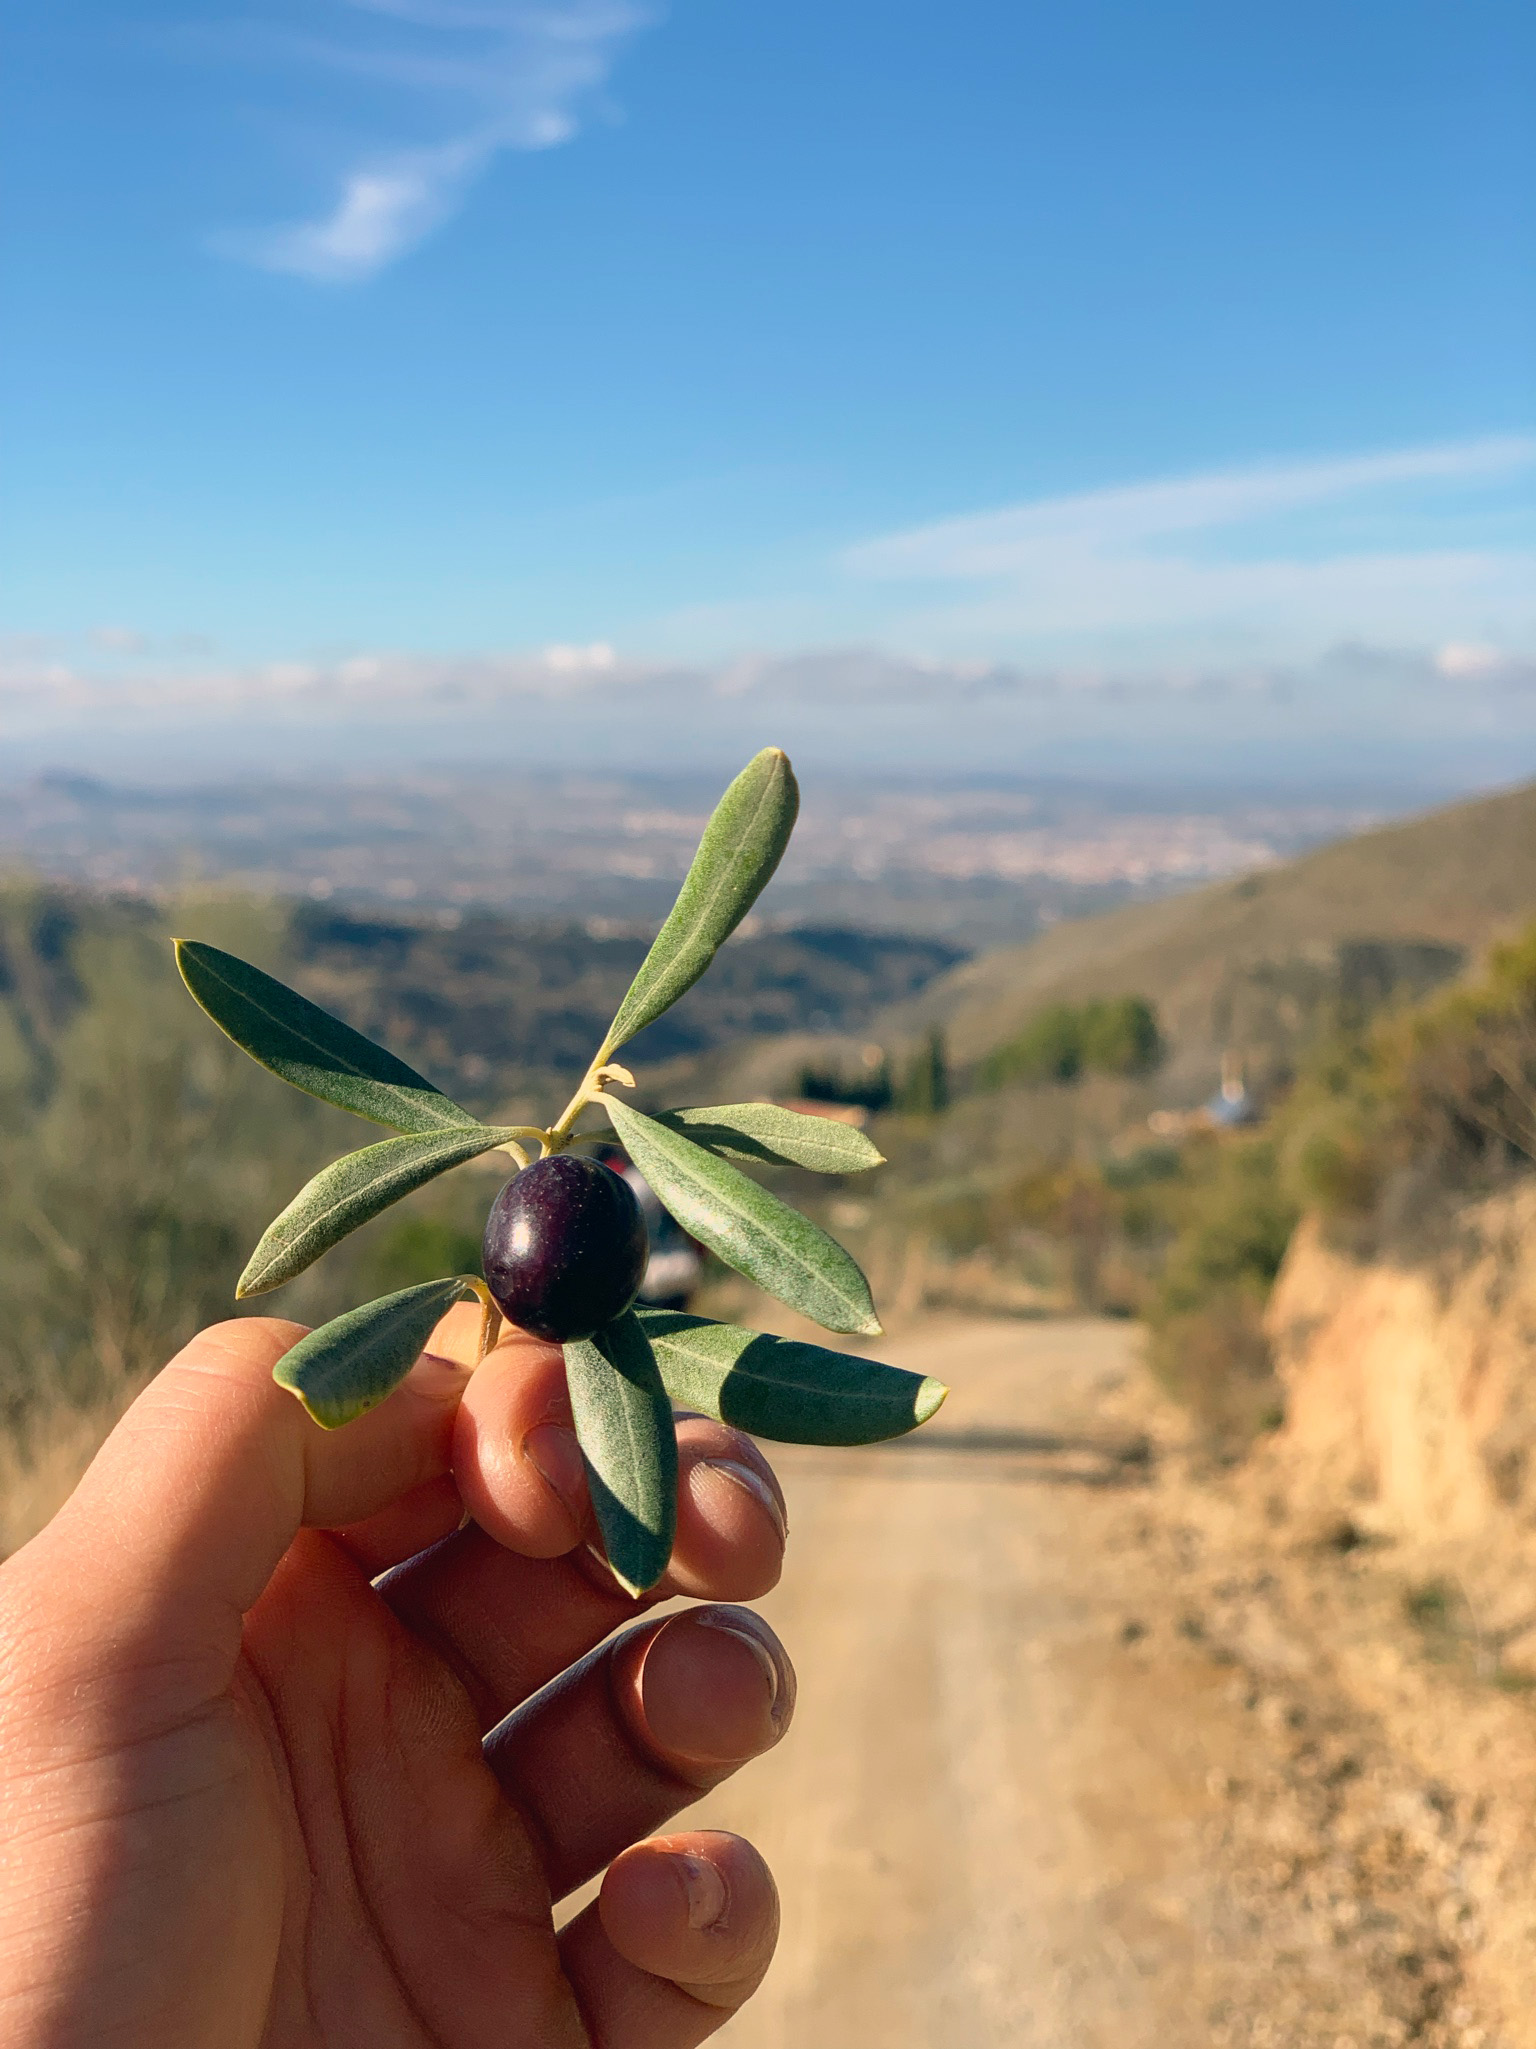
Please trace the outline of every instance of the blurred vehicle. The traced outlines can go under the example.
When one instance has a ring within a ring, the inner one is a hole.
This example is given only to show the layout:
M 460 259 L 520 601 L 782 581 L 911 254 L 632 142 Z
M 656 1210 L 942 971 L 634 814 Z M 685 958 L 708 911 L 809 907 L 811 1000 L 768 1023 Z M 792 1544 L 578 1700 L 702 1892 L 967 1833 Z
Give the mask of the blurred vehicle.
M 609 1147 L 599 1157 L 628 1183 L 640 1206 L 650 1240 L 650 1254 L 637 1300 L 644 1306 L 685 1312 L 704 1275 L 703 1250 L 671 1215 L 642 1174 L 619 1148 Z

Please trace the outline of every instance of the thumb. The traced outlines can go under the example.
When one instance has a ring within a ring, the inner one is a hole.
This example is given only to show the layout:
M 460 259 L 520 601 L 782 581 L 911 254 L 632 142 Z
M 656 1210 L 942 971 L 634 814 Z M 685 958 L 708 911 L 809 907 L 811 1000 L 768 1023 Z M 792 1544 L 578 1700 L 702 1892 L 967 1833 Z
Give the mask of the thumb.
M 243 1621 L 301 1527 L 336 1527 L 362 1520 L 449 1468 L 451 1429 L 468 1370 L 446 1359 L 424 1354 L 400 1388 L 374 1411 L 338 1432 L 325 1432 L 271 1376 L 274 1365 L 305 1333 L 305 1326 L 277 1319 L 244 1317 L 202 1331 L 143 1391 L 108 1438 L 64 1509 L 5 1571 L 47 1575 L 56 1618 L 83 1606 L 95 1658 L 103 1656 L 103 1633 L 128 1657 L 136 1645 L 201 1700 L 226 1687 L 240 1649 Z

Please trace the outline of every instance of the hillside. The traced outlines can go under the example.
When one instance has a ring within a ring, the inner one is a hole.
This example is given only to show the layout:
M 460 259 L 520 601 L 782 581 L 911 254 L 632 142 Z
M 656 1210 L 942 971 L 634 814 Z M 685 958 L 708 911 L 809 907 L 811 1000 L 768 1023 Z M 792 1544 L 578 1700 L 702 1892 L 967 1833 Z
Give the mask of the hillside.
M 363 1030 L 388 1043 L 474 1107 L 540 1089 L 585 1063 L 646 951 L 646 938 L 562 921 L 536 921 L 483 912 L 377 917 L 276 900 L 193 892 L 165 906 L 17 878 L 0 884 L 0 1087 L 45 1088 L 51 1048 L 87 999 L 81 963 L 99 948 L 130 939 L 143 946 L 134 970 L 182 1001 L 171 961 L 168 932 L 209 939 L 255 958 Z M 963 958 L 961 948 L 932 937 L 811 926 L 749 932 L 726 947 L 709 978 L 633 1044 L 641 1064 L 686 1058 L 722 1042 L 795 1031 L 853 1031 Z
M 1135 992 L 1155 1002 L 1173 1055 L 1162 1081 L 1169 1096 L 1193 1099 L 1213 1081 L 1222 1049 L 1229 1044 L 1262 1066 L 1326 988 L 1335 992 L 1350 973 L 1400 980 L 1411 993 L 1432 984 L 1530 917 L 1536 906 L 1536 784 L 1339 842 L 1278 868 L 1058 927 L 1026 945 L 1002 948 L 961 964 L 876 1020 L 874 1035 L 894 1040 L 942 1023 L 955 1061 L 967 1065 L 1009 1037 L 1032 1012 L 1054 1002 Z

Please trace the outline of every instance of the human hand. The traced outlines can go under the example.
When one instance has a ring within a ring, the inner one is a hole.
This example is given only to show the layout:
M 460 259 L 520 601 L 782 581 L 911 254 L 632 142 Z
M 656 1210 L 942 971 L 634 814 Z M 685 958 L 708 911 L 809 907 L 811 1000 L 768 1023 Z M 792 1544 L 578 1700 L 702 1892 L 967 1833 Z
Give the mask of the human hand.
M 510 1333 L 471 1378 L 460 1363 L 479 1310 L 453 1311 L 401 1390 L 363 1420 L 328 1436 L 269 1377 L 300 1326 L 246 1318 L 201 1334 L 133 1404 L 54 1523 L 0 1569 L 0 2038 L 13 2049 L 607 2049 L 692 2049 L 725 2022 L 766 1970 L 778 1926 L 772 1878 L 749 1844 L 712 1831 L 641 1839 L 784 1732 L 794 1675 L 775 1637 L 746 1609 L 708 1606 L 608 1634 L 666 1594 L 750 1600 L 775 1583 L 783 1548 L 782 1496 L 755 1445 L 718 1422 L 681 1421 L 679 1531 L 669 1579 L 635 1603 L 587 1548 L 592 1526 L 557 1348 Z M 600 1897 L 556 1936 L 551 1905 L 607 1866 Z

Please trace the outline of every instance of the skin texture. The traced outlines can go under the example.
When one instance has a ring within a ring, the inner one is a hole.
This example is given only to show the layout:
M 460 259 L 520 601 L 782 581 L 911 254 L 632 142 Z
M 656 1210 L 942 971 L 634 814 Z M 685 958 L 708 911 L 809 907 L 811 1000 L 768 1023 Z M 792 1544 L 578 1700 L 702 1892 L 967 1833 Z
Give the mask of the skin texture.
M 680 1808 L 780 1738 L 793 1705 L 793 1673 L 768 1628 L 746 1609 L 713 1605 L 636 1621 L 670 1592 L 714 1602 L 755 1599 L 778 1578 L 784 1534 L 778 1486 L 750 1440 L 704 1418 L 682 1420 L 679 1534 L 670 1580 L 643 1604 L 624 1596 L 598 1557 L 556 1349 L 513 1332 L 471 1378 L 463 1365 L 479 1317 L 473 1305 L 451 1312 L 403 1388 L 346 1431 L 324 1434 L 269 1376 L 302 1327 L 253 1317 L 205 1331 L 141 1395 L 51 1526 L 0 1569 L 0 2039 L 13 2049 L 690 2049 L 721 2026 L 766 1970 L 778 1925 L 773 1881 L 749 1844 L 713 1831 L 653 1836 Z M 552 1903 L 607 1866 L 600 1897 L 556 1936 Z

